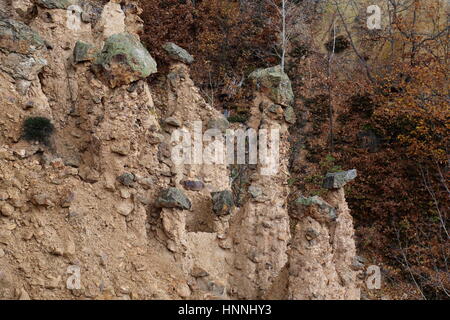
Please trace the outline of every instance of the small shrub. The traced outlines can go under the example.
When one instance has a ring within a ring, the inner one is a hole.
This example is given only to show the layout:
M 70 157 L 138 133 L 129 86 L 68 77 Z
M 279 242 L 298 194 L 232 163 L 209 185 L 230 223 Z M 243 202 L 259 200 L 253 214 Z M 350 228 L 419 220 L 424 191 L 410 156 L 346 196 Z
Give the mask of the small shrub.
M 323 181 L 324 177 L 324 176 L 320 174 L 317 174 L 313 175 L 309 175 L 307 176 L 303 179 L 305 183 L 307 183 L 317 185 L 321 185 Z
M 342 170 L 342 168 L 341 166 L 336 164 L 337 160 L 336 158 L 329 154 L 328 155 L 327 154 L 323 160 L 319 163 L 322 170 L 327 173 L 330 172 L 338 172 Z
M 23 136 L 25 140 L 30 141 L 37 141 L 47 145 L 50 137 L 54 131 L 54 126 L 48 118 L 42 117 L 29 117 L 24 121 L 23 126 Z

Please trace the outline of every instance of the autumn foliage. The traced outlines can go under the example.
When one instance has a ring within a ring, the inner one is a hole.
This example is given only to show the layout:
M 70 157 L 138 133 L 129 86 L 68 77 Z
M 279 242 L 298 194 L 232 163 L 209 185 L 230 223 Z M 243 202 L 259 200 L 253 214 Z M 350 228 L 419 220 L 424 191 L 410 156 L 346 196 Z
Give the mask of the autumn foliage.
M 142 17 L 145 23 L 145 30 L 143 39 L 152 55 L 156 57 L 164 72 L 164 66 L 168 65 L 167 55 L 162 51 L 161 46 L 165 41 L 172 41 L 183 47 L 195 56 L 195 61 L 191 68 L 191 73 L 196 83 L 208 98 L 210 103 L 216 105 L 225 98 L 231 100 L 238 100 L 244 77 L 256 68 L 276 64 L 272 49 L 276 33 L 270 26 L 267 16 L 270 12 L 263 2 L 242 6 L 240 1 L 228 0 L 209 0 L 189 1 L 167 0 L 147 0 L 140 3 L 144 10 Z
M 411 15 L 392 15 L 393 22 L 390 32 L 376 34 L 377 41 L 394 44 L 390 55 L 371 62 L 371 71 L 374 76 L 374 82 L 368 81 L 361 92 L 361 87 L 349 98 L 341 118 L 345 119 L 339 133 L 360 148 L 357 153 L 353 146 L 344 143 L 339 149 L 341 162 L 347 166 L 356 167 L 363 173 L 355 186 L 348 190 L 348 198 L 357 222 L 360 249 L 380 254 L 385 263 L 387 277 L 394 284 L 400 277 L 410 282 L 419 298 L 448 298 L 450 286 L 448 259 L 450 240 L 448 230 L 450 226 L 448 216 L 450 195 L 448 186 L 450 110 L 449 105 L 448 26 L 439 24 L 438 1 L 412 1 Z M 369 133 L 370 143 L 376 145 L 372 150 L 358 140 L 362 133 Z M 421 20 L 435 23 L 427 28 L 430 32 L 423 32 L 424 27 L 419 24 Z

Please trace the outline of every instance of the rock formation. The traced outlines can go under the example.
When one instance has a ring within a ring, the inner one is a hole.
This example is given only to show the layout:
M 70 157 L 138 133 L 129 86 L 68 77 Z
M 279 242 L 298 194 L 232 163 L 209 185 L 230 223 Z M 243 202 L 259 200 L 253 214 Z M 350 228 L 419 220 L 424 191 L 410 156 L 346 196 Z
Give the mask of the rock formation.
M 356 272 L 350 268 L 355 254 L 352 221 L 342 188 L 329 191 L 326 199 L 300 200 L 293 219 L 288 212 L 288 160 L 290 151 L 288 126 L 296 121 L 292 108 L 293 96 L 289 78 L 276 67 L 258 71 L 250 77 L 258 83 L 248 125 L 254 129 L 279 129 L 280 135 L 278 171 L 271 175 L 263 174 L 272 164 L 259 164 L 248 168 L 250 187 L 242 191 L 246 196 L 238 206 L 233 199 L 230 166 L 192 162 L 188 165 L 175 163 L 171 157 L 173 149 L 172 132 L 181 128 L 194 132 L 199 120 L 204 124 L 199 130 L 239 128 L 240 124 L 231 124 L 203 99 L 190 77 L 187 58 L 176 62 L 150 87 L 145 78 L 157 70 L 155 61 L 139 41 L 140 20 L 134 11 L 125 11 L 113 0 L 102 7 L 98 4 L 84 5 L 79 28 L 68 27 L 66 8 L 74 1 L 44 0 L 33 2 L 12 0 L 12 6 L 0 0 L 0 96 L 3 104 L 0 108 L 0 297 L 4 299 L 319 299 L 359 299 Z M 55 130 L 48 144 L 23 140 L 22 124 L 27 118 L 40 116 L 49 119 Z M 74 270 L 79 270 L 81 286 L 75 288 L 69 284 Z M 32 19 L 25 13 L 36 12 Z

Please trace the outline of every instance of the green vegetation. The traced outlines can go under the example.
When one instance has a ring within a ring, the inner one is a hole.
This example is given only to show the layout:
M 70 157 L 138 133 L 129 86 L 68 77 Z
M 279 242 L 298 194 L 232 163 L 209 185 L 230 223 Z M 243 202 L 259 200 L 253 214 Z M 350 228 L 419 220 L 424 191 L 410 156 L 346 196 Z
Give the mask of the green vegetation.
M 46 145 L 49 145 L 49 140 L 54 131 L 54 126 L 48 118 L 42 117 L 29 117 L 24 121 L 23 126 L 23 138 L 28 141 L 37 141 Z

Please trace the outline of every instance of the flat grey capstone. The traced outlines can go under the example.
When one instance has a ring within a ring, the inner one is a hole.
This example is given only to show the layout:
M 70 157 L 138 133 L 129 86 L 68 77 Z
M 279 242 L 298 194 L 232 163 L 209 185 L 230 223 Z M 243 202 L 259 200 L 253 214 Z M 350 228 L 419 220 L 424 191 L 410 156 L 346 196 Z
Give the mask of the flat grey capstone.
M 172 42 L 168 42 L 163 45 L 163 49 L 168 53 L 170 57 L 174 59 L 182 62 L 186 64 L 190 64 L 194 62 L 194 57 L 190 54 L 184 49 Z
M 341 188 L 347 184 L 349 182 L 353 180 L 357 177 L 357 171 L 356 169 L 352 169 L 352 170 L 333 173 L 328 173 L 325 178 L 323 183 L 323 187 L 327 189 L 337 189 Z

